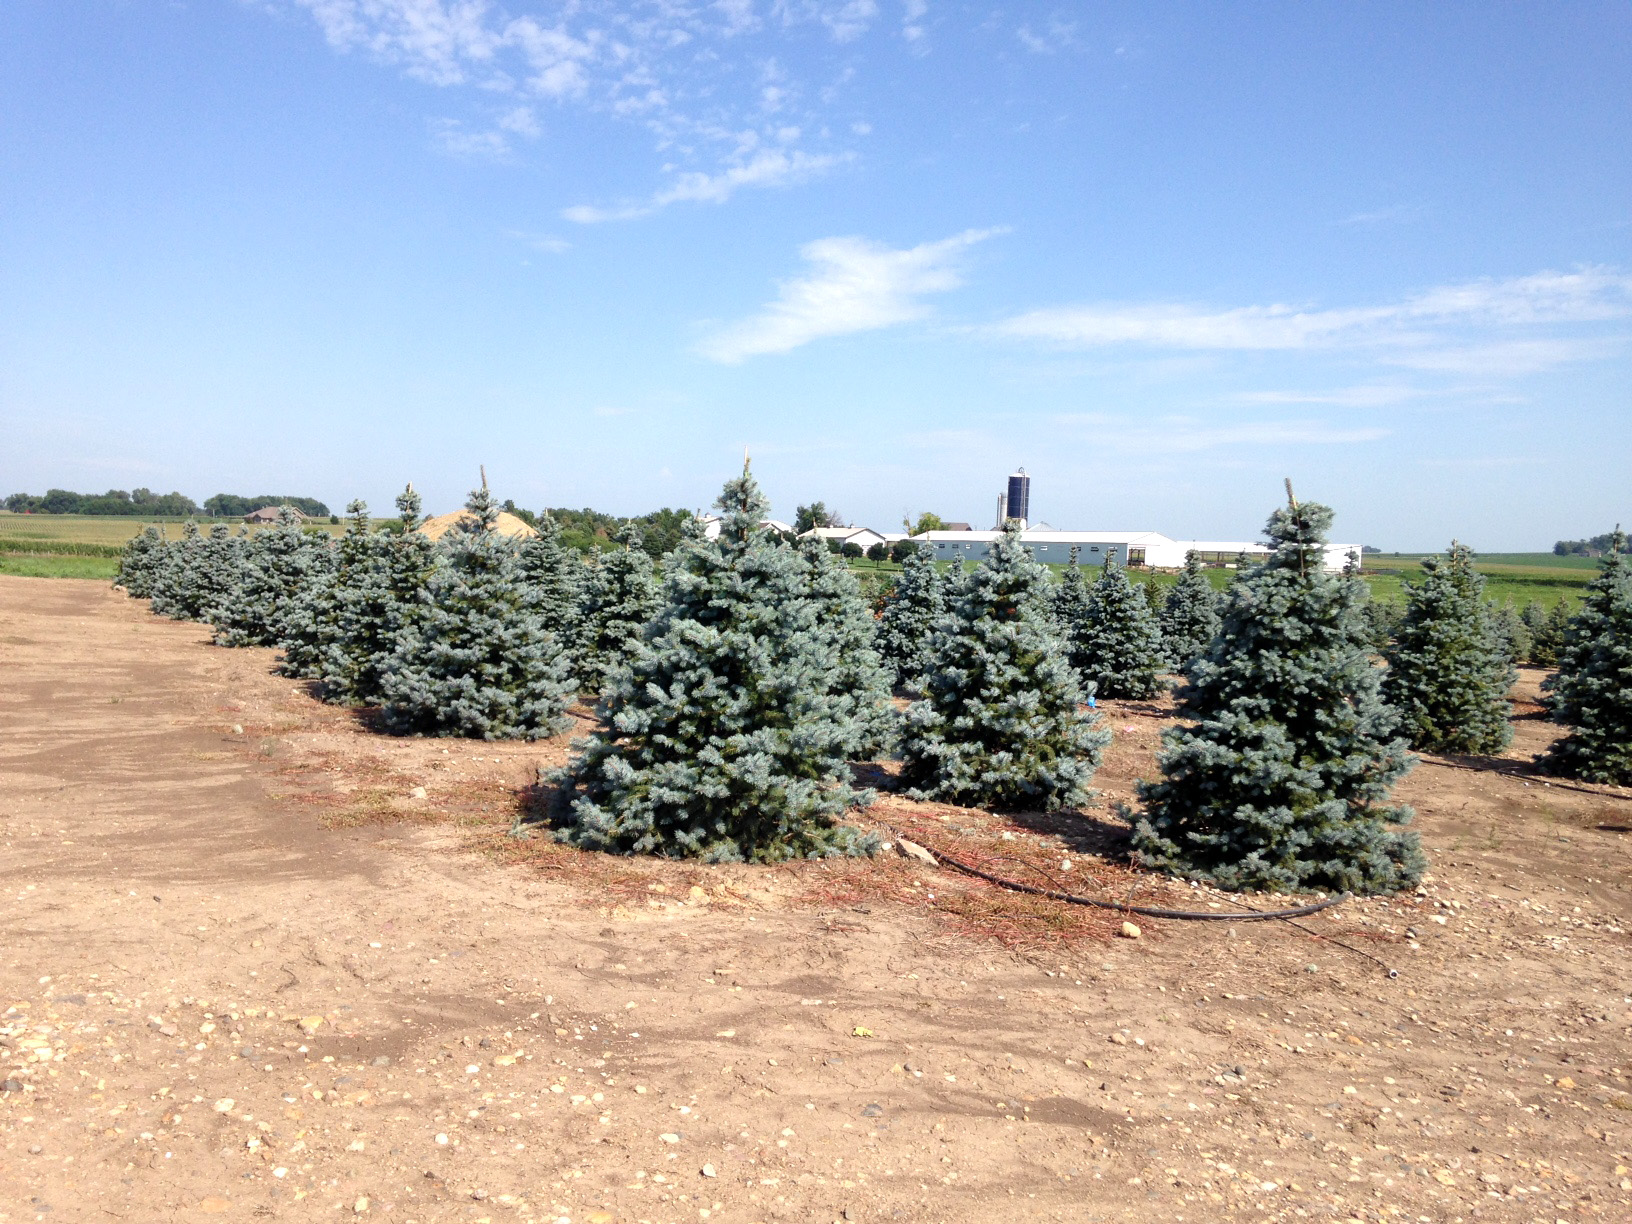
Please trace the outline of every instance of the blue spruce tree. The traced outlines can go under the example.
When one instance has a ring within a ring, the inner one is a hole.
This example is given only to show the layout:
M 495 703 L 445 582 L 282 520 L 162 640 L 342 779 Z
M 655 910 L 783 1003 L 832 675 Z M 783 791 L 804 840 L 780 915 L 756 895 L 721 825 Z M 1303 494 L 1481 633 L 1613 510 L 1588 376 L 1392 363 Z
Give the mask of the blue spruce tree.
M 1080 547 L 1072 546 L 1070 553 L 1070 564 L 1065 570 L 1059 586 L 1051 594 L 1051 610 L 1057 628 L 1065 644 L 1067 655 L 1084 697 L 1097 696 L 1097 681 L 1087 676 L 1091 661 L 1076 645 L 1076 635 L 1088 622 L 1091 606 L 1088 582 L 1080 565 Z
M 1168 669 L 1159 620 L 1148 604 L 1144 585 L 1131 583 L 1124 568 L 1116 564 L 1116 551 L 1108 550 L 1100 576 L 1088 587 L 1086 600 L 1079 618 L 1063 627 L 1068 635 L 1071 661 L 1082 683 L 1102 698 L 1146 699 L 1166 689 L 1163 673 Z
M 907 708 L 902 736 L 902 778 L 910 797 L 1010 809 L 1052 809 L 1083 804 L 1092 796 L 1088 786 L 1109 736 L 1095 727 L 1096 717 L 1079 709 L 1080 689 L 1051 614 L 1048 573 L 1022 545 L 1014 525 L 1004 528 L 985 559 L 949 593 L 949 611 L 937 627 L 929 651 L 934 662 L 923 683 L 924 699 Z
M 842 749 L 850 760 L 876 760 L 894 741 L 897 718 L 890 700 L 893 677 L 876 650 L 878 625 L 852 568 L 815 538 L 797 544 L 806 565 L 806 598 L 813 603 L 817 650 L 837 661 L 827 681 L 834 704 L 834 717 L 851 732 Z
M 1555 743 L 1543 760 L 1544 766 L 1555 773 L 1595 782 L 1625 785 L 1632 783 L 1632 561 L 1625 552 L 1626 537 L 1618 526 L 1610 538 L 1610 548 L 1599 561 L 1600 571 L 1586 589 L 1579 611 L 1569 624 L 1558 657 L 1558 669 L 1542 686 L 1551 692 L 1551 717 L 1571 728 L 1570 734 Z
M 1275 550 L 1266 561 L 1244 572 L 1228 590 L 1220 634 L 1192 665 L 1178 706 L 1185 723 L 1165 731 L 1161 781 L 1139 786 L 1148 814 L 1134 828 L 1135 858 L 1145 864 L 1230 889 L 1391 891 L 1414 884 L 1426 866 L 1415 834 L 1396 830 L 1413 817 L 1410 808 L 1384 806 L 1390 788 L 1414 763 L 1397 733 L 1397 714 L 1382 701 L 1362 615 L 1366 592 L 1363 578 L 1323 572 L 1324 546 L 1333 513 L 1327 507 L 1290 498 L 1288 507 L 1275 511 L 1266 528 Z
M 321 579 L 333 567 L 333 550 L 327 533 L 303 530 L 299 516 L 286 506 L 281 509 L 277 526 L 252 536 L 244 550 L 241 585 L 235 599 L 215 622 L 217 643 L 228 646 L 281 646 L 285 640 L 287 618 L 299 615 L 299 604 L 309 586 Z
M 580 589 L 576 647 L 574 662 L 582 691 L 598 695 L 606 686 L 611 674 L 627 662 L 630 648 L 659 608 L 658 585 L 651 556 L 643 549 L 640 529 L 628 523 L 613 537 L 623 547 L 601 558 L 585 575 Z
M 197 620 L 202 618 L 202 610 L 195 596 L 194 577 L 206 542 L 195 521 L 189 519 L 184 525 L 180 540 L 168 543 L 151 576 L 151 612 L 176 620 Z
M 1472 550 L 1454 540 L 1447 558 L 1429 557 L 1420 562 L 1425 573 L 1419 582 L 1406 584 L 1406 612 L 1386 657 L 1389 665 L 1383 683 L 1383 697 L 1401 714 L 1401 729 L 1415 748 L 1429 751 L 1492 754 L 1505 748 L 1512 738 L 1508 693 L 1516 678 L 1505 644 L 1498 636 L 1483 594 L 1484 580 L 1474 567 Z
M 163 563 L 166 545 L 161 528 L 156 525 L 149 525 L 123 546 L 114 585 L 122 588 L 133 598 L 147 598 L 151 596 L 155 572 Z
M 1165 655 L 1176 669 L 1182 671 L 1188 662 L 1202 653 L 1220 628 L 1219 600 L 1195 551 L 1187 552 L 1184 569 L 1177 582 L 1168 591 L 1162 605 L 1159 617 Z
M 386 726 L 399 733 L 482 738 L 535 738 L 556 734 L 569 724 L 564 715 L 573 690 L 567 656 L 529 601 L 518 563 L 519 546 L 494 529 L 500 511 L 485 486 L 471 493 L 465 525 L 448 534 L 445 563 L 429 579 L 422 613 L 399 632 L 395 651 L 381 678 Z
M 915 546 L 906 556 L 894 587 L 886 599 L 877 625 L 876 648 L 885 665 L 891 669 L 895 686 L 914 686 L 931 665 L 929 650 L 935 627 L 945 612 L 945 588 L 929 548 Z
M 521 550 L 520 566 L 523 578 L 527 585 L 529 602 L 544 619 L 545 627 L 565 644 L 572 645 L 579 631 L 578 614 L 582 587 L 586 580 L 585 567 L 577 551 L 563 544 L 560 525 L 547 510 L 537 516 L 537 535 L 524 541 Z
M 347 528 L 334 548 L 334 568 L 317 574 L 294 601 L 284 619 L 282 638 L 284 654 L 280 669 L 286 675 L 324 680 L 324 698 L 333 701 L 345 701 L 348 696 L 327 681 L 336 651 L 344 649 L 346 607 L 366 591 L 382 566 L 382 538 L 374 532 L 366 503 L 356 499 L 347 506 Z
M 808 565 L 799 552 L 773 537 L 761 523 L 769 506 L 745 466 L 743 476 L 728 483 L 716 505 L 722 513 L 721 534 L 712 541 L 690 531 L 665 562 L 664 604 L 626 666 L 613 673 L 604 699 L 609 723 L 555 779 L 560 785 L 561 839 L 587 849 L 722 861 L 766 861 L 870 852 L 877 839 L 838 821 L 849 808 L 870 803 L 872 795 L 853 788 L 845 758 L 857 734 L 844 718 L 846 708 L 832 688 L 841 666 L 816 623 L 817 605 L 808 595 Z

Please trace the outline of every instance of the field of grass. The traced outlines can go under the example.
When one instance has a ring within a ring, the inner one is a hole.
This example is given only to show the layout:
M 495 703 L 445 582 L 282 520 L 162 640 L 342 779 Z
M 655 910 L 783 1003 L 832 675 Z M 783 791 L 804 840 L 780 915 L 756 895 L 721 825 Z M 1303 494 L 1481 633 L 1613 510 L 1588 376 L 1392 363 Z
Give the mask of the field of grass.
M 117 570 L 117 559 L 110 557 L 15 553 L 0 552 L 0 574 L 31 577 L 92 579 L 112 582 Z

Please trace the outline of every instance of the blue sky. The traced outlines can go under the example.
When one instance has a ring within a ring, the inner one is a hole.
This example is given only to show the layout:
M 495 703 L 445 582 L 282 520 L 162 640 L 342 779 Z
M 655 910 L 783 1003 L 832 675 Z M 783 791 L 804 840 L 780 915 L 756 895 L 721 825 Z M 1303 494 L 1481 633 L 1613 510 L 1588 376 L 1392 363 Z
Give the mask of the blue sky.
M 1179 537 L 1251 538 L 1279 497 L 1282 476 L 1338 510 L 1338 538 L 1405 550 L 1440 548 L 1454 535 L 1488 551 L 1536 548 L 1632 519 L 1632 7 L 1621 4 L 966 5 L 937 0 L 813 0 L 548 4 L 467 0 L 9 0 L 0 24 L 0 491 L 122 487 L 366 497 L 379 510 L 411 479 L 434 510 L 456 506 L 484 463 L 496 491 L 526 506 L 589 505 L 616 513 L 708 505 L 747 449 L 779 514 L 815 497 L 880 530 L 924 509 L 987 526 L 1005 475 L 1020 464 L 1033 475 L 1033 513 L 1058 527 L 1154 529 Z

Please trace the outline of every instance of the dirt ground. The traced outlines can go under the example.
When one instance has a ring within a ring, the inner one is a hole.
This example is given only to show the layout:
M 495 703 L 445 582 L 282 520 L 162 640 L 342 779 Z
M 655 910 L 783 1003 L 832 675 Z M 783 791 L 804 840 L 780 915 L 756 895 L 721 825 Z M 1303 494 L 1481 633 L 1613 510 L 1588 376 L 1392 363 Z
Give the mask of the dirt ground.
M 1615 1221 L 1632 1219 L 1632 1013 L 1625 932 L 1632 791 L 1547 785 L 1522 765 L 1553 733 L 1523 701 L 1509 762 L 1423 762 L 1403 785 L 1433 860 L 1432 879 L 1413 896 L 1346 903 L 1298 925 L 1140 921 L 1141 938 L 1120 937 L 1121 917 L 1025 899 L 904 858 L 758 869 L 635 863 L 504 836 L 539 767 L 565 759 L 567 739 L 532 745 L 388 739 L 271 672 L 272 652 L 210 648 L 200 626 L 165 622 L 100 583 L 0 577 L 0 1078 L 0 1221 L 332 1219 L 595 1222 L 1120 1220 Z M 1130 873 L 1115 857 L 1123 828 L 1109 805 L 1152 769 L 1164 706 L 1110 704 L 1104 804 L 1081 817 L 1015 820 L 886 798 L 877 812 L 932 844 L 1041 882 L 1037 866 L 1081 892 L 1217 912 L 1271 906 Z

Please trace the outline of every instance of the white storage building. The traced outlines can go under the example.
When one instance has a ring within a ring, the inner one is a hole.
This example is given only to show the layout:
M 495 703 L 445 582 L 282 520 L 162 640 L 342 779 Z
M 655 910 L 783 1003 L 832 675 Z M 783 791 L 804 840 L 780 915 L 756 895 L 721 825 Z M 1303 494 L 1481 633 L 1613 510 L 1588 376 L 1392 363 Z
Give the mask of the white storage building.
M 1083 531 L 1021 530 L 1021 540 L 1038 561 L 1051 564 L 1069 564 L 1072 549 L 1077 548 L 1079 565 L 1100 566 L 1113 548 L 1119 564 L 1158 569 L 1177 569 L 1183 567 L 1187 553 L 1195 550 L 1206 563 L 1233 565 L 1241 558 L 1261 561 L 1270 551 L 1262 542 L 1174 540 L 1153 531 Z M 985 557 L 1000 533 L 996 531 L 935 531 L 912 537 L 917 542 L 931 547 L 937 560 L 978 560 Z M 1359 545 L 1330 544 L 1326 551 L 1325 568 L 1331 572 L 1343 569 L 1351 552 L 1358 555 Z

